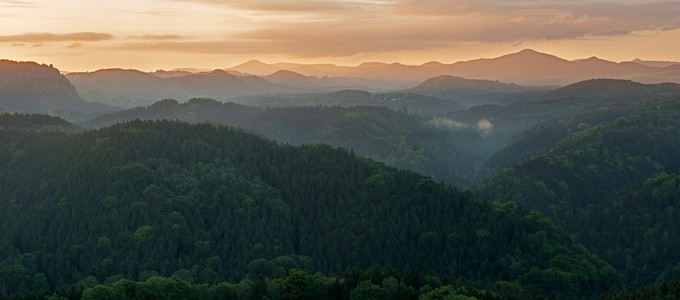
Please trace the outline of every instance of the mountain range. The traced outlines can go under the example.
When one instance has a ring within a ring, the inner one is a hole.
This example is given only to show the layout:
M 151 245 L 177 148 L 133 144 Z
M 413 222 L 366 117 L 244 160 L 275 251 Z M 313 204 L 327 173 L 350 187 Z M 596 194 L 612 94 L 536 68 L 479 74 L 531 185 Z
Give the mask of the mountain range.
M 258 61 L 251 61 L 229 68 L 230 70 L 257 75 L 265 75 L 281 70 L 289 70 L 308 76 L 324 76 L 357 77 L 408 82 L 420 82 L 439 75 L 451 75 L 465 78 L 495 80 L 503 82 L 534 86 L 547 85 L 564 85 L 593 78 L 605 78 L 630 79 L 646 83 L 671 82 L 680 82 L 680 64 L 669 62 L 647 62 L 639 60 L 617 63 L 593 57 L 586 59 L 570 61 L 548 54 L 528 49 L 518 52 L 488 59 L 478 59 L 447 64 L 436 62 L 430 62 L 417 66 L 394 63 L 389 64 L 376 62 L 364 63 L 354 67 L 319 64 L 298 64 L 282 63 L 268 64 Z
M 329 92 L 345 89 L 358 89 L 374 92 L 401 90 L 464 102 L 465 106 L 494 102 L 505 95 L 556 87 L 594 78 L 627 79 L 643 83 L 680 82 L 680 64 L 668 62 L 647 62 L 639 60 L 617 63 L 596 58 L 570 61 L 554 56 L 529 49 L 495 58 L 466 61 L 447 64 L 432 62 L 417 66 L 371 62 L 352 67 L 327 64 L 304 64 L 282 63 L 268 64 L 258 61 L 251 61 L 221 70 L 205 71 L 186 69 L 147 73 L 136 70 L 108 69 L 91 72 L 71 73 L 66 74 L 81 96 L 88 101 L 129 108 L 140 105 L 150 105 L 159 100 L 170 98 L 182 101 L 195 97 L 206 97 L 224 101 L 243 96 L 286 93 L 291 94 Z

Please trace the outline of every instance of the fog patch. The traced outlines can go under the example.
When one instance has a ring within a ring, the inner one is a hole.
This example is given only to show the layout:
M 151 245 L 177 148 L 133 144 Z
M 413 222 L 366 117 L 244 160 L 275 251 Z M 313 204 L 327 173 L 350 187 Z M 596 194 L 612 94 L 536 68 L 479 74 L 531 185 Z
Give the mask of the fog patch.
M 481 119 L 477 124 L 477 126 L 478 130 L 485 134 L 489 134 L 492 130 L 493 129 L 493 125 L 489 120 L 485 119 Z
M 468 127 L 468 126 L 460 122 L 446 118 L 436 117 L 430 120 L 429 123 L 430 124 L 437 127 L 455 130 L 464 128 Z

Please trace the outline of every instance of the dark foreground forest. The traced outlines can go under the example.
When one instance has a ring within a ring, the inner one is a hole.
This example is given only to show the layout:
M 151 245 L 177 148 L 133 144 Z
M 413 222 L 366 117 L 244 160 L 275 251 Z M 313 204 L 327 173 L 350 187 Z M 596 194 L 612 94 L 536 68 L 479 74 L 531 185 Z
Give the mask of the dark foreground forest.
M 75 134 L 58 133 L 48 130 L 0 130 L 0 192 L 3 196 L 0 223 L 3 234 L 0 238 L 0 289 L 4 294 L 61 290 L 118 283 L 117 287 L 149 284 L 201 285 L 205 290 L 220 288 L 216 283 L 254 281 L 275 289 L 297 274 L 319 284 L 332 281 L 350 293 L 356 288 L 387 290 L 386 284 L 401 286 L 423 295 L 451 285 L 454 290 L 464 285 L 461 280 L 480 283 L 479 290 L 508 289 L 516 296 L 592 297 L 621 286 L 620 277 L 614 268 L 572 241 L 564 231 L 538 213 L 525 211 L 513 203 L 489 202 L 408 171 L 400 171 L 358 156 L 349 151 L 322 145 L 296 147 L 277 144 L 238 129 L 207 124 L 194 125 L 165 121 L 138 121 Z M 351 269 L 365 270 L 373 266 L 390 269 L 395 274 L 373 278 L 349 278 Z M 425 290 L 424 273 L 442 277 Z M 114 291 L 115 285 L 85 292 Z

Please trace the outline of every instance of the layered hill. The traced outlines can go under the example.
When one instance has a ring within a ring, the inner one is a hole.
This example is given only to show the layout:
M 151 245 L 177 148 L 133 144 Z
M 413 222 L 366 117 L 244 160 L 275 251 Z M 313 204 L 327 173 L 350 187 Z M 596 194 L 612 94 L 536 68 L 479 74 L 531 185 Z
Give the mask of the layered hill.
M 388 264 L 399 269 L 432 270 L 444 275 L 462 276 L 481 281 L 517 281 L 528 293 L 543 297 L 551 293 L 566 297 L 593 296 L 618 284 L 615 270 L 580 247 L 572 245 L 569 237 L 538 214 L 524 211 L 511 204 L 485 202 L 411 172 L 400 171 L 328 146 L 284 147 L 236 129 L 206 124 L 196 125 L 168 122 L 134 122 L 74 135 L 0 131 L 0 189 L 1 197 L 0 224 L 1 288 L 5 293 L 24 290 L 33 285 L 51 288 L 72 284 L 89 277 L 96 282 L 114 282 L 123 277 L 136 280 L 158 275 L 186 277 L 207 283 L 222 279 L 239 279 L 249 273 L 256 274 L 261 263 L 281 269 L 310 264 L 313 271 L 342 274 L 349 268 Z
M 520 134 L 543 122 L 548 122 L 555 119 L 562 120 L 595 110 L 615 106 L 624 106 L 628 104 L 650 99 L 666 99 L 680 96 L 680 84 L 671 83 L 655 84 L 644 84 L 626 80 L 604 79 L 592 79 L 568 85 L 560 88 L 545 90 L 538 90 L 509 94 L 500 98 L 505 104 L 490 104 L 474 106 L 463 111 L 458 111 L 448 114 L 448 118 L 468 124 L 484 119 L 489 121 L 496 129 L 500 129 L 506 137 L 502 142 L 508 142 L 513 143 L 522 138 Z M 558 140 L 552 139 L 552 143 Z
M 649 105 L 655 105 L 654 102 L 643 102 L 652 99 L 671 99 L 680 97 L 680 85 L 671 83 L 655 84 L 644 84 L 626 80 L 594 79 L 576 83 L 551 91 L 545 91 L 535 96 L 545 99 L 527 103 L 521 102 L 510 104 L 502 108 L 493 105 L 488 110 L 480 109 L 481 117 L 498 118 L 502 115 L 514 115 L 520 119 L 530 119 L 543 115 L 542 120 L 537 125 L 522 132 L 510 140 L 509 145 L 494 155 L 486 164 L 489 169 L 497 171 L 548 149 L 562 139 L 593 126 L 612 121 L 620 117 L 627 116 Z M 545 117 L 551 114 L 555 117 Z
M 219 70 L 200 73 L 180 74 L 163 78 L 135 70 L 107 69 L 89 73 L 72 73 L 66 74 L 86 100 L 90 101 L 104 103 L 121 107 L 130 107 L 148 105 L 160 100 L 169 98 L 185 100 L 196 97 L 206 97 L 224 100 L 230 97 L 249 94 L 263 93 L 272 91 L 274 85 L 258 77 L 252 76 L 238 76 Z
M 207 122 L 239 126 L 276 141 L 294 144 L 324 143 L 353 150 L 360 155 L 372 158 L 390 165 L 423 173 L 459 187 L 471 185 L 472 175 L 482 160 L 494 151 L 485 144 L 490 137 L 476 127 L 454 122 L 444 118 L 430 118 L 382 107 L 353 106 L 349 107 L 330 106 L 258 108 L 232 103 L 223 103 L 208 99 L 192 99 L 183 104 L 173 100 L 164 100 L 147 107 L 141 107 L 101 116 L 80 124 L 87 128 L 97 128 L 131 120 L 179 120 L 192 123 Z M 347 91 L 351 93 L 366 94 L 370 98 L 371 94 L 361 91 Z
M 632 103 L 641 99 L 667 97 L 680 89 L 678 84 L 648 85 L 620 80 L 591 80 L 555 90 L 539 92 L 547 99 L 515 102 L 507 105 L 485 105 L 457 111 L 455 102 L 408 93 L 370 93 L 358 90 L 347 90 L 331 93 L 240 97 L 237 101 L 268 108 L 259 108 L 231 103 L 223 103 L 207 99 L 194 99 L 185 104 L 169 99 L 147 107 L 141 107 L 102 116 L 81 124 L 89 129 L 108 126 L 120 121 L 166 119 L 193 122 L 216 122 L 222 124 L 240 126 L 277 141 L 296 144 L 325 143 L 354 150 L 359 154 L 399 167 L 423 173 L 459 187 L 465 187 L 503 168 L 548 148 L 571 133 L 583 122 L 593 126 L 623 115 L 618 111 L 632 111 L 638 108 Z M 570 123 L 570 130 L 541 130 L 547 126 L 530 129 L 535 125 L 556 119 L 561 123 L 585 112 L 591 112 L 589 116 Z M 512 144 L 486 162 L 497 151 L 503 149 L 506 143 Z M 387 107 L 367 107 L 367 105 Z
M 88 73 L 70 73 L 66 75 L 84 98 L 91 102 L 103 103 L 119 107 L 129 107 L 145 105 L 167 98 L 175 98 L 182 99 L 190 96 L 187 92 L 175 87 L 168 85 L 164 79 L 136 70 L 110 69 L 106 69 Z M 191 76 L 192 74 L 179 76 Z
M 425 95 L 407 92 L 393 92 L 373 93 L 363 90 L 358 90 L 350 89 L 324 93 L 285 94 L 269 95 L 247 96 L 232 99 L 235 102 L 248 105 L 262 107 L 290 107 L 313 106 L 339 106 L 343 107 L 364 106 L 374 106 L 385 107 L 397 110 L 403 110 L 427 116 L 435 116 L 444 117 L 449 113 L 460 110 L 463 106 L 456 101 L 447 99 L 443 99 Z

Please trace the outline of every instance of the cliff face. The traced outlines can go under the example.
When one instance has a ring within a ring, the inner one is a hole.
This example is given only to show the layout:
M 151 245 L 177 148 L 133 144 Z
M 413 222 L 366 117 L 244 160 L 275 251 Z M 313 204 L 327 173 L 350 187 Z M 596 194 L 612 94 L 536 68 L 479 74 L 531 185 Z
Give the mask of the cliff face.
M 52 111 L 60 111 L 70 107 L 84 104 L 74 87 L 65 76 L 61 74 L 57 69 L 46 65 L 42 65 L 32 62 L 18 62 L 6 60 L 0 60 L 0 106 L 6 110 L 11 112 L 34 113 L 46 113 Z

